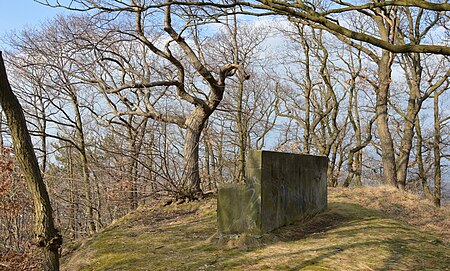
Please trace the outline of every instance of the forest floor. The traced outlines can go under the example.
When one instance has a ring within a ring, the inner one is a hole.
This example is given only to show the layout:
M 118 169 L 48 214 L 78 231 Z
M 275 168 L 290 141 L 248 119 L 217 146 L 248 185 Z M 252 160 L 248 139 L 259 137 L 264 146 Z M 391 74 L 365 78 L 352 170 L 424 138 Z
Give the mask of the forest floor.
M 216 233 L 216 203 L 213 199 L 163 207 L 160 203 L 141 207 L 107 227 L 89 239 L 75 244 L 66 245 L 63 270 L 232 270 L 446 270 L 450 270 L 450 211 L 448 207 L 437 209 L 427 202 L 414 195 L 386 187 L 366 188 L 330 189 L 328 209 L 309 220 L 286 226 L 257 238 L 243 235 L 223 240 Z

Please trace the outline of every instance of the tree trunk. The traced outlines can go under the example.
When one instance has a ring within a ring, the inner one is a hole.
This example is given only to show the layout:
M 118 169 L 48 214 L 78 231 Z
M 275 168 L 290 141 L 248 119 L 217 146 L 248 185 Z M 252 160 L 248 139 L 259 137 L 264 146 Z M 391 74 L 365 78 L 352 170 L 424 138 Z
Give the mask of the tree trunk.
M 239 77 L 238 98 L 238 107 L 237 118 L 239 142 L 238 144 L 239 148 L 239 169 L 238 180 L 243 183 L 245 179 L 245 168 L 246 158 L 247 144 L 246 146 L 247 140 L 247 122 L 244 118 L 243 114 L 243 110 L 244 106 L 243 105 L 244 83 L 244 79 L 240 78 Z
M 212 191 L 212 178 L 211 171 L 210 152 L 211 150 L 209 146 L 209 137 L 207 131 L 208 130 L 206 130 L 203 137 L 204 141 L 205 151 L 205 159 L 206 173 L 207 187 L 208 191 Z
M 41 166 L 41 170 L 44 175 L 45 175 L 46 171 L 47 161 L 47 132 L 46 134 L 47 128 L 47 118 L 46 114 L 44 101 L 42 93 L 42 86 L 38 86 L 39 90 L 39 98 L 38 96 L 39 101 L 40 111 L 42 120 L 37 123 L 41 133 L 41 147 L 42 151 Z M 36 110 L 36 114 L 38 117 L 38 110 Z M 36 102 L 36 106 L 37 108 L 37 104 Z
M 74 179 L 73 164 L 72 153 L 72 149 L 70 144 L 67 148 L 68 167 L 69 173 L 69 188 L 70 186 L 69 195 L 69 202 L 70 206 L 69 217 L 69 229 L 70 233 L 69 235 L 72 240 L 78 239 L 77 238 L 77 218 L 76 220 L 77 214 L 77 210 L 75 200 L 76 189 Z
M 82 165 L 83 181 L 85 188 L 86 203 L 87 221 L 88 228 L 90 233 L 96 233 L 96 227 L 94 219 L 94 211 L 93 204 L 91 187 L 90 182 L 88 160 L 86 150 L 86 146 L 83 126 L 81 113 L 79 107 L 77 95 L 76 91 L 72 89 L 72 101 L 74 108 L 75 115 L 76 121 L 76 130 L 78 142 L 78 149 L 80 153 L 81 165 Z
M 419 179 L 421 182 L 424 194 L 426 198 L 434 202 L 434 196 L 430 190 L 429 187 L 428 183 L 424 164 L 423 159 L 422 145 L 424 144 L 421 130 L 420 120 L 421 119 L 417 118 L 415 128 L 417 136 L 416 147 L 416 160 L 417 162 Z
M 362 186 L 362 170 L 363 166 L 362 161 L 363 155 L 362 151 L 359 151 L 356 156 L 356 165 L 355 172 L 356 178 L 355 180 L 356 186 Z
M 395 154 L 393 140 L 389 128 L 388 108 L 389 92 L 389 88 L 391 80 L 391 69 L 393 56 L 387 50 L 383 50 L 381 59 L 378 64 L 379 85 L 376 94 L 376 102 L 377 124 L 378 132 L 380 140 L 382 152 L 382 162 L 384 183 L 388 185 L 397 186 L 396 169 Z
M 202 193 L 200 184 L 199 165 L 199 152 L 200 136 L 203 128 L 208 116 L 204 110 L 200 107 L 196 107 L 191 113 L 186 120 L 186 133 L 184 147 L 184 173 L 183 175 L 185 188 L 183 192 L 185 197 L 195 198 Z
M 400 154 L 397 159 L 397 179 L 398 185 L 400 189 L 405 189 L 409 159 L 411 151 L 413 141 L 414 133 L 414 123 L 415 123 L 419 108 L 414 98 L 410 97 L 413 95 L 410 95 L 405 122 L 403 128 L 403 135 L 401 141 L 400 150 Z
M 0 110 L 0 150 L 3 150 L 4 146 L 3 133 L 3 110 Z
M 338 176 L 339 170 L 337 170 L 336 163 L 339 144 L 335 144 L 332 146 L 331 153 L 331 158 L 328 164 L 327 171 L 327 175 L 329 179 L 328 182 L 328 186 L 332 187 L 336 187 L 338 184 Z
M 35 155 L 31 139 L 26 125 L 26 121 L 20 104 L 17 98 L 13 93 L 8 80 L 2 56 L 0 51 L 0 102 L 7 119 L 8 125 L 10 129 L 14 148 L 15 155 L 21 166 L 24 176 L 33 199 L 35 214 L 35 224 L 34 228 L 38 246 L 44 249 L 44 270 L 51 271 L 59 270 L 59 248 L 62 242 L 62 238 L 54 224 L 51 204 L 44 181 L 41 174 L 37 159 Z
M 434 164 L 434 202 L 433 202 L 435 206 L 440 207 L 441 203 L 441 155 L 440 150 L 441 134 L 441 130 L 440 125 L 441 123 L 439 119 L 439 99 L 440 93 L 436 91 L 434 97 L 434 138 L 433 142 Z
M 400 147 L 400 154 L 397 160 L 397 181 L 400 189 L 404 189 L 406 185 L 407 174 L 410 155 L 413 144 L 414 132 L 414 128 L 418 114 L 421 108 L 420 93 L 420 87 L 422 75 L 422 71 L 421 58 L 419 54 L 415 53 L 408 56 L 406 54 L 403 58 L 403 62 L 405 62 L 409 68 L 409 73 L 405 67 L 405 72 L 409 88 L 409 97 L 406 115 L 404 120 L 405 122 L 403 128 L 403 134 Z

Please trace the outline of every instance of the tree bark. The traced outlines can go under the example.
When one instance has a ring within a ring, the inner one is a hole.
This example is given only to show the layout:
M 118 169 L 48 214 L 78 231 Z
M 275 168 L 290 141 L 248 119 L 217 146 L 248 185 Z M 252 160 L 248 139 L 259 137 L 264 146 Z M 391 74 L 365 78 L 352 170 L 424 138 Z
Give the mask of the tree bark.
M 434 95 L 434 134 L 433 143 L 434 165 L 434 200 L 433 202 L 435 206 L 440 207 L 441 205 L 441 155 L 440 151 L 441 133 L 441 122 L 439 119 L 439 99 L 440 93 L 436 91 Z
M 35 214 L 35 236 L 39 247 L 43 248 L 44 254 L 44 270 L 53 271 L 59 270 L 59 249 L 63 239 L 54 225 L 52 209 L 46 186 L 43 180 L 27 127 L 25 118 L 20 104 L 17 98 L 12 91 L 11 87 L 8 80 L 2 56 L 0 51 L 0 102 L 7 119 L 8 125 L 10 129 L 14 148 L 15 155 L 21 166 L 24 176 L 33 199 Z
M 405 189 L 408 167 L 409 159 L 413 143 L 414 131 L 414 125 L 419 109 L 419 108 L 416 102 L 416 99 L 411 97 L 411 94 L 408 104 L 407 113 L 404 121 L 405 121 L 403 128 L 403 135 L 401 140 L 400 149 L 400 154 L 397 158 L 397 179 L 398 185 L 400 189 Z
M 199 152 L 200 136 L 206 121 L 209 116 L 202 107 L 196 107 L 186 119 L 186 132 L 184 148 L 184 183 L 186 188 L 185 195 L 181 196 L 190 197 L 195 197 L 202 193 L 200 185 L 199 164 Z
M 423 154 L 422 147 L 424 143 L 423 140 L 421 129 L 420 119 L 418 118 L 417 117 L 415 128 L 417 136 L 416 145 L 416 158 L 418 169 L 418 177 L 421 182 L 424 194 L 426 198 L 433 202 L 434 202 L 434 196 L 429 187 L 426 174 L 427 173 L 425 169 L 423 158 Z
M 378 64 L 379 85 L 376 94 L 377 127 L 381 145 L 382 153 L 382 162 L 384 182 L 385 184 L 397 187 L 396 167 L 394 146 L 392 136 L 389 129 L 388 107 L 389 93 L 389 88 L 391 80 L 391 73 L 392 59 L 393 57 L 390 52 L 383 50 L 381 59 Z
M 413 144 L 414 132 L 414 127 L 416 123 L 416 120 L 422 104 L 420 94 L 420 87 L 422 75 L 422 71 L 421 58 L 419 54 L 415 53 L 407 56 L 403 56 L 403 61 L 406 65 L 405 72 L 409 89 L 409 96 L 406 114 L 404 118 L 403 133 L 400 146 L 400 153 L 397 159 L 397 181 L 400 189 L 405 189 L 410 155 Z M 407 67 L 409 67 L 409 73 Z
M 248 133 L 247 122 L 244 118 L 243 112 L 244 108 L 243 104 L 244 84 L 244 80 L 241 78 L 239 78 L 238 95 L 238 101 L 237 99 L 238 106 L 237 119 L 239 139 L 238 145 L 239 147 L 239 166 L 238 171 L 239 169 L 238 180 L 243 183 L 245 179 L 245 167 L 246 161 L 247 143 L 248 139 L 247 135 Z
M 76 128 L 77 138 L 79 142 L 78 151 L 79 149 L 82 168 L 83 177 L 83 181 L 85 188 L 86 203 L 87 221 L 88 228 L 90 233 L 96 233 L 96 227 L 94 219 L 94 212 L 90 179 L 89 174 L 90 176 L 89 169 L 88 160 L 86 151 L 86 147 L 85 136 L 83 127 L 82 118 L 79 106 L 77 94 L 75 90 L 71 90 L 71 97 L 74 108 L 75 115 L 76 121 Z

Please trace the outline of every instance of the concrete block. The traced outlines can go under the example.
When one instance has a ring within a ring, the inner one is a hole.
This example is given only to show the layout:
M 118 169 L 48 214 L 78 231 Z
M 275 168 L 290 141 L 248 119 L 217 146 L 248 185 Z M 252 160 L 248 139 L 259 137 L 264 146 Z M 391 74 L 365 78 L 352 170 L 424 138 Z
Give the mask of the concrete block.
M 322 156 L 318 156 L 262 151 L 249 151 L 246 167 L 246 185 L 224 185 L 219 188 L 217 208 L 219 233 L 224 234 L 249 233 L 259 234 L 264 233 L 313 215 L 327 207 L 327 167 L 328 159 Z

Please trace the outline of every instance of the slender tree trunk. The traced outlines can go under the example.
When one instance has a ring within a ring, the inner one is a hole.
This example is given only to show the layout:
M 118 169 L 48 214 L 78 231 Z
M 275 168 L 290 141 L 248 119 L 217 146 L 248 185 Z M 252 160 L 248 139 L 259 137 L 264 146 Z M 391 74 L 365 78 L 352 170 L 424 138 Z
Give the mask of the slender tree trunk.
M 356 163 L 355 172 L 356 178 L 355 180 L 356 186 L 362 186 L 362 170 L 363 166 L 362 161 L 363 154 L 362 151 L 359 151 L 356 156 Z
M 38 246 L 44 249 L 44 270 L 49 271 L 54 271 L 59 270 L 59 248 L 62 242 L 62 238 L 54 224 L 51 204 L 44 181 L 41 174 L 37 159 L 35 155 L 31 139 L 26 125 L 26 121 L 20 104 L 17 98 L 14 94 L 8 81 L 7 75 L 2 56 L 0 51 L 0 102 L 7 119 L 8 125 L 10 129 L 14 148 L 15 155 L 20 164 L 29 189 L 31 193 L 33 200 L 35 212 L 35 223 L 34 228 Z
M 132 159 L 131 164 L 129 169 L 130 187 L 130 191 L 129 195 L 130 205 L 131 210 L 135 210 L 138 206 L 138 202 L 137 191 L 138 190 L 137 185 L 138 174 L 137 170 L 138 164 L 135 157 L 130 158 Z M 135 153 L 132 154 L 135 155 Z
M 90 182 L 88 160 L 86 150 L 85 138 L 82 120 L 81 113 L 79 107 L 76 91 L 72 91 L 72 100 L 74 108 L 77 127 L 76 126 L 76 131 L 79 145 L 79 149 L 81 161 L 83 177 L 83 181 L 85 188 L 86 205 L 87 219 L 87 223 L 90 234 L 96 232 L 96 227 L 94 219 L 94 212 L 92 196 L 91 186 Z
M 154 161 L 153 158 L 153 147 L 155 143 L 155 134 L 153 130 L 151 130 L 150 135 L 149 145 L 147 148 L 149 157 L 150 157 L 149 161 L 147 163 L 149 171 L 148 172 L 148 178 L 150 182 L 150 192 L 153 193 L 157 190 L 156 183 L 155 179 L 154 181 L 153 170 Z
M 207 137 L 207 141 L 205 141 L 205 149 L 206 147 L 209 151 L 208 152 L 210 158 L 208 160 L 210 161 L 211 169 L 208 169 L 211 175 L 209 181 L 209 190 L 212 191 L 217 191 L 216 172 L 217 171 L 216 166 L 216 157 L 215 159 L 214 149 L 211 142 L 211 139 L 208 132 Z
M 434 202 L 434 196 L 431 192 L 428 183 L 424 164 L 423 159 L 423 151 L 422 153 L 423 139 L 421 129 L 420 120 L 421 119 L 417 118 L 415 128 L 417 136 L 416 147 L 416 159 L 418 167 L 418 172 L 419 178 L 421 182 L 424 194 L 425 194 L 426 198 Z
M 240 182 L 243 182 L 245 178 L 245 168 L 246 158 L 247 144 L 246 146 L 247 140 L 247 127 L 246 120 L 244 120 L 243 111 L 244 106 L 243 105 L 244 84 L 244 80 L 239 77 L 238 96 L 238 109 L 237 116 L 239 143 L 239 171 L 238 178 Z
M 208 129 L 206 129 L 203 136 L 205 149 L 205 161 L 206 171 L 207 187 L 208 191 L 211 191 L 212 189 L 212 182 L 211 169 L 210 164 L 211 166 L 210 157 L 210 151 L 211 151 L 209 147 L 209 136 L 207 130 Z
M 304 120 L 305 127 L 303 136 L 304 142 L 304 153 L 310 154 L 311 150 L 311 116 L 310 118 L 311 112 L 311 96 L 312 84 L 310 65 L 310 47 L 307 39 L 303 37 L 302 42 L 303 49 L 305 56 L 305 84 L 306 84 L 304 92 L 305 98 L 305 115 Z
M 409 160 L 410 155 L 413 141 L 414 133 L 414 124 L 417 116 L 418 110 L 417 105 L 414 98 L 410 97 L 407 112 L 403 129 L 403 134 L 400 146 L 400 154 L 397 158 L 397 179 L 398 185 L 400 189 L 405 189 Z
M 409 56 L 403 56 L 403 61 L 409 68 L 409 74 L 406 68 L 405 71 L 407 75 L 409 89 L 409 96 L 406 115 L 404 120 L 403 131 L 400 147 L 400 154 L 397 158 L 397 181 L 400 189 L 404 189 L 406 185 L 407 173 L 411 150 L 413 145 L 414 131 L 414 127 L 416 123 L 417 116 L 421 108 L 420 95 L 420 88 L 422 73 L 421 59 L 419 54 L 416 53 Z
M 220 135 L 217 141 L 218 158 L 217 161 L 217 169 L 219 177 L 220 183 L 224 183 L 224 156 L 223 152 L 224 132 L 224 125 L 222 125 Z
M 434 205 L 438 207 L 441 205 L 441 155 L 440 151 L 441 133 L 439 115 L 439 99 L 440 93 L 436 91 L 434 97 L 434 134 L 433 143 L 434 165 Z
M 349 103 L 347 108 L 347 112 L 351 124 L 355 134 L 356 144 L 356 148 L 350 149 L 347 160 L 347 166 L 348 174 L 343 184 L 343 187 L 349 187 L 349 186 L 355 177 L 355 175 L 358 179 L 358 174 L 357 174 L 359 166 L 359 159 L 360 149 L 356 149 L 362 145 L 361 127 L 360 123 L 358 103 L 357 95 L 355 92 L 355 84 L 356 76 L 352 76 L 352 81 L 351 79 L 352 84 L 349 90 L 350 94 L 349 99 Z M 359 180 L 360 182 L 360 175 Z
M 356 138 L 356 142 L 357 146 L 362 146 L 363 144 L 362 140 L 361 121 L 359 113 L 359 108 L 358 97 L 357 93 L 354 93 L 354 100 L 355 116 L 356 132 L 355 130 Z M 355 169 L 354 167 L 355 172 L 356 180 L 355 178 L 356 186 L 362 186 L 361 176 L 362 174 L 362 149 L 356 153 L 355 164 Z M 371 128 L 370 131 L 371 133 Z
M 238 74 L 237 112 L 236 119 L 238 131 L 238 165 L 237 169 L 238 171 L 237 177 L 240 182 L 244 182 L 245 178 L 246 150 L 247 152 L 247 121 L 245 120 L 243 112 L 244 108 L 244 85 L 245 79 L 242 74 Z M 235 13 L 233 16 L 233 27 L 229 29 L 232 39 L 233 54 L 234 56 L 233 63 L 240 63 L 246 60 L 241 58 L 240 48 L 238 42 L 238 31 L 237 16 Z
M 3 131 L 3 110 L 0 110 L 0 151 L 3 150 L 4 146 Z
M 355 164 L 354 160 L 355 152 L 354 153 L 351 149 L 350 151 L 347 160 L 347 168 L 348 174 L 343 184 L 343 187 L 349 187 L 355 175 L 354 162 Z
M 336 166 L 337 155 L 339 146 L 339 144 L 335 144 L 332 146 L 331 153 L 331 158 L 329 163 L 328 164 L 328 168 L 327 170 L 329 175 L 327 175 L 330 180 L 329 181 L 328 186 L 332 187 L 336 187 L 338 184 L 338 177 L 337 175 L 339 171 Z
M 82 149 L 81 154 L 81 160 L 83 175 L 83 182 L 86 190 L 85 192 L 86 200 L 87 222 L 90 234 L 96 232 L 96 228 L 94 218 L 94 213 L 92 195 L 91 187 L 90 182 L 88 164 L 87 155 L 84 149 Z
M 69 188 L 70 186 L 69 195 L 69 202 L 70 206 L 69 217 L 69 222 L 70 238 L 73 240 L 77 238 L 77 234 L 76 223 L 77 223 L 76 214 L 77 210 L 76 209 L 75 196 L 76 190 L 74 182 L 73 162 L 72 155 L 72 149 L 70 145 L 67 148 L 68 167 L 69 171 Z
M 47 118 L 46 114 L 44 101 L 42 95 L 42 86 L 38 86 L 39 90 L 39 98 L 38 96 L 39 101 L 40 111 L 42 115 L 41 117 L 42 119 L 40 122 L 38 119 L 38 126 L 40 130 L 41 134 L 41 146 L 42 152 L 41 165 L 41 169 L 42 173 L 46 174 L 47 158 L 47 137 L 46 133 L 47 127 Z M 36 108 L 36 113 L 38 113 L 38 111 Z

